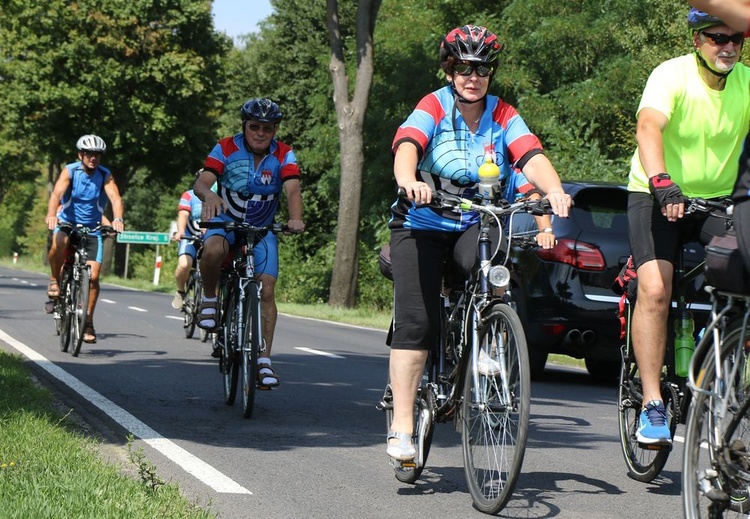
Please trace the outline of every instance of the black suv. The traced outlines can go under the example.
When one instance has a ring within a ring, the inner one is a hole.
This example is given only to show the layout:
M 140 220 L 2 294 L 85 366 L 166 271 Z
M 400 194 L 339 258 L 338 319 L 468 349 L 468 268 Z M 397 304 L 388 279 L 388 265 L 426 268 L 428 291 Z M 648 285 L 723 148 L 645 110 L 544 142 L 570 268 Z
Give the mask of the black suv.
M 613 282 L 630 255 L 627 218 L 627 192 L 624 185 L 599 182 L 569 182 L 562 185 L 573 199 L 574 205 L 569 218 L 553 218 L 553 227 L 558 243 L 552 250 L 532 249 L 514 249 L 513 256 L 515 270 L 511 293 L 526 332 L 533 376 L 538 377 L 543 371 L 549 353 L 563 354 L 584 360 L 590 375 L 605 380 L 612 380 L 619 374 L 620 356 L 620 324 L 617 316 L 619 296 L 612 291 Z M 696 265 L 703 257 L 702 246 L 690 243 L 686 248 L 686 265 Z M 708 300 L 701 288 L 703 277 L 699 275 L 694 292 L 697 298 Z M 693 304 L 693 308 L 698 310 L 706 306 Z

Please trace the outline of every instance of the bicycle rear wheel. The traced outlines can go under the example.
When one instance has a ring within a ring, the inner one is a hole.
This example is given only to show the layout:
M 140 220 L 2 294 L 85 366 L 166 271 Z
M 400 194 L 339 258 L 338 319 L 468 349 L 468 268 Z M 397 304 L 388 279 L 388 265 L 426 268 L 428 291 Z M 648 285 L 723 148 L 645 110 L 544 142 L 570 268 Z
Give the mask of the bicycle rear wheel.
M 195 297 L 193 307 L 193 322 L 197 324 L 199 306 L 202 299 L 202 283 L 200 279 L 196 279 L 196 284 Z M 211 334 L 208 330 L 199 327 L 199 333 L 201 342 L 206 343 Z
M 193 337 L 196 325 L 197 317 L 197 307 L 200 300 L 200 295 L 198 292 L 198 287 L 193 272 L 190 273 L 187 284 L 182 308 L 183 316 L 183 326 L 185 333 L 185 338 L 190 339 Z
M 74 304 L 74 321 L 75 335 L 73 345 L 72 355 L 76 357 L 79 355 L 82 343 L 87 318 L 90 282 L 90 266 L 87 265 L 80 270 L 80 278 L 77 284 L 76 294 L 77 294 Z
M 56 304 L 56 308 L 58 308 L 59 314 L 58 323 L 59 321 L 60 349 L 63 352 L 67 352 L 69 348 L 71 340 L 71 330 L 73 313 L 71 273 L 68 267 L 63 271 L 62 278 L 62 282 L 60 285 L 60 291 L 59 298 Z
M 666 447 L 651 449 L 641 447 L 637 440 L 636 433 L 642 408 L 642 386 L 635 362 L 624 350 L 618 389 L 618 420 L 621 448 L 628 470 L 629 477 L 642 482 L 650 482 L 660 474 L 669 456 L 671 448 Z M 669 426 L 673 437 L 676 427 L 675 404 L 672 392 L 662 388 L 662 396 L 669 421 Z
M 236 343 L 238 339 L 237 330 L 236 301 L 234 297 L 234 290 L 221 289 L 218 307 L 222 309 L 223 315 L 218 317 L 223 320 L 223 325 L 216 335 L 222 346 L 221 363 L 221 370 L 223 377 L 224 400 L 227 405 L 233 405 L 236 397 L 239 369 L 239 360 L 236 354 L 240 349 Z
M 494 514 L 503 508 L 511 496 L 521 469 L 527 440 L 530 406 L 530 379 L 528 355 L 525 335 L 517 314 L 507 304 L 495 304 L 485 315 L 482 323 L 478 330 L 477 355 L 483 353 L 497 364 L 489 363 L 484 375 L 472 366 L 472 362 L 467 363 L 461 407 L 461 426 L 465 475 L 474 506 L 483 513 Z
M 240 345 L 242 350 L 241 361 L 243 396 L 243 417 L 249 419 L 252 415 L 256 391 L 258 368 L 257 362 L 262 342 L 261 317 L 260 294 L 260 286 L 254 281 L 248 283 L 246 291 L 244 325 L 242 338 Z
M 698 384 L 700 388 L 714 394 L 707 394 L 701 391 L 695 391 L 687 422 L 682 484 L 684 511 L 687 518 L 719 517 L 728 518 L 746 517 L 750 511 L 750 393 L 750 325 L 743 335 L 741 326 L 733 326 L 724 335 L 721 348 L 722 378 L 717 384 L 715 373 L 715 357 L 710 351 L 702 363 Z M 735 379 L 730 379 L 735 363 L 737 368 Z M 745 341 L 742 347 L 738 349 L 739 340 Z M 723 395 L 719 399 L 715 394 Z

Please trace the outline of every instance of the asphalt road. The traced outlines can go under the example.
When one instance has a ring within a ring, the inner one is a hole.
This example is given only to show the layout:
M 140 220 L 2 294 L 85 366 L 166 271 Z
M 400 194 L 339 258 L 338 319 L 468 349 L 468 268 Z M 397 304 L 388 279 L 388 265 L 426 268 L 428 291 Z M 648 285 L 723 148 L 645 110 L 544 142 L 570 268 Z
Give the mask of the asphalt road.
M 388 353 L 384 332 L 280 315 L 272 359 L 282 381 L 279 388 L 258 393 L 252 419 L 242 419 L 240 405 L 225 406 L 217 361 L 211 358 L 209 344 L 184 338 L 179 313 L 170 307 L 171 296 L 104 285 L 96 313 L 97 345 L 84 344 L 79 358 L 60 352 L 51 317 L 43 312 L 47 278 L 39 274 L 0 268 L 0 348 L 27 356 L 34 371 L 69 406 L 112 444 L 124 448 L 128 434 L 133 434 L 162 479 L 177 483 L 188 497 L 224 518 L 420 518 L 486 517 L 473 509 L 464 478 L 459 434 L 448 424 L 438 424 L 427 468 L 416 486 L 396 481 L 385 454 L 385 416 L 375 409 L 385 383 Z M 499 516 L 517 518 L 672 518 L 682 516 L 680 489 L 682 445 L 678 440 L 662 475 L 650 485 L 629 480 L 619 445 L 614 387 L 593 383 L 584 371 L 548 367 L 546 381 L 532 383 L 531 427 L 523 470 L 512 500 Z

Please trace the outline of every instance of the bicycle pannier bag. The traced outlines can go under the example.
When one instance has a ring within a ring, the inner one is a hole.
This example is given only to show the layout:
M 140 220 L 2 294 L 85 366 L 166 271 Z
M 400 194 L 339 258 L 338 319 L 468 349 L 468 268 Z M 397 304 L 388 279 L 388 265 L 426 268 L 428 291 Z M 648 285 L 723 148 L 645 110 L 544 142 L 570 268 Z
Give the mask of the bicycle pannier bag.
M 731 231 L 723 235 L 713 237 L 705 249 L 706 264 L 705 269 L 705 276 L 708 284 L 720 290 L 737 293 L 750 293 L 750 282 L 745 272 L 735 233 Z
M 390 244 L 386 244 L 381 247 L 378 260 L 379 264 L 379 269 L 382 275 L 393 282 L 393 277 L 392 270 L 390 254 Z

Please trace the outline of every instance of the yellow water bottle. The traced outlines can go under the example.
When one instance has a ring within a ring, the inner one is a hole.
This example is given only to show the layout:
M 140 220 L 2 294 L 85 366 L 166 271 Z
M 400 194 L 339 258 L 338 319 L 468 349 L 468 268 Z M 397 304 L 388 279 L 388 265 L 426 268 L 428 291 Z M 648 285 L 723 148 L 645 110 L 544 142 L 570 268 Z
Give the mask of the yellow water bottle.
M 495 193 L 499 186 L 499 180 L 500 172 L 499 168 L 495 163 L 491 154 L 486 154 L 484 163 L 480 166 L 478 171 L 479 181 L 479 189 L 478 194 L 485 200 L 489 201 L 494 199 Z
M 675 373 L 681 377 L 687 377 L 689 370 L 690 361 L 695 348 L 694 329 L 694 323 L 692 313 L 688 311 L 684 311 L 679 319 L 675 320 L 675 339 L 674 343 L 675 353 Z

